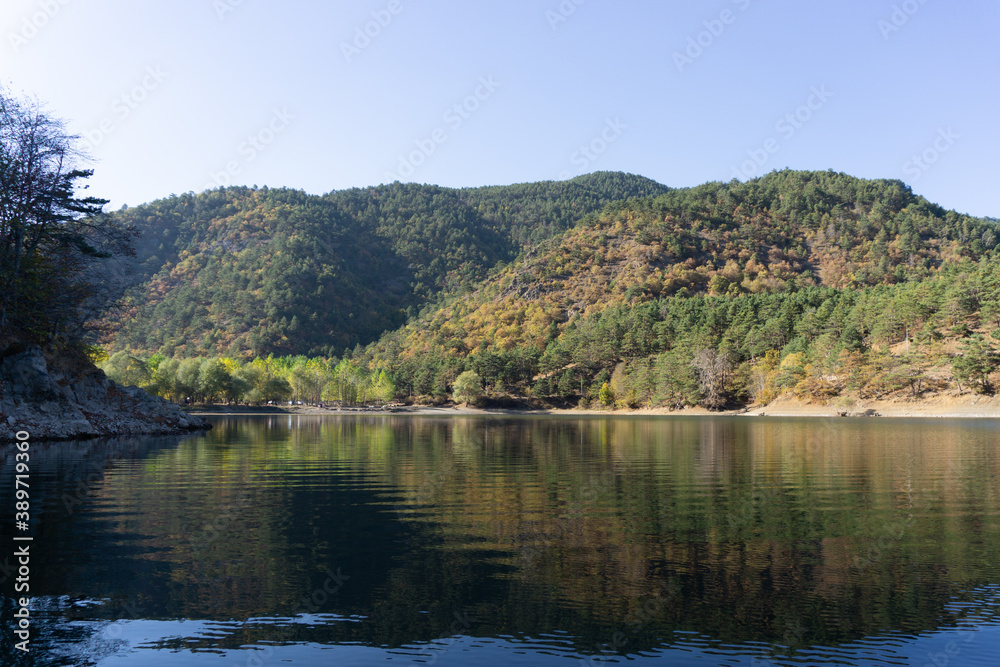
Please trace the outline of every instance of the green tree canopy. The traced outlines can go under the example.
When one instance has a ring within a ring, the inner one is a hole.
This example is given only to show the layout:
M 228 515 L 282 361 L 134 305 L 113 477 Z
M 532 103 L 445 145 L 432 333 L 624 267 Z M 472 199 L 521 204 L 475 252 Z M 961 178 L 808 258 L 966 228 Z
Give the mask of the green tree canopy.
M 456 379 L 453 386 L 453 395 L 455 402 L 474 403 L 482 396 L 482 381 L 478 373 L 472 370 L 468 370 L 461 373 Z

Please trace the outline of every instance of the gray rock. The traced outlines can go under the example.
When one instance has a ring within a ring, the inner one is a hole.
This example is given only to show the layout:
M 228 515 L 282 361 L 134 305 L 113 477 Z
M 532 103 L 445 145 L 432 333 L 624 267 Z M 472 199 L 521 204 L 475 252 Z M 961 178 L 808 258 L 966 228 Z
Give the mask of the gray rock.
M 77 377 L 69 378 L 58 372 L 51 372 L 41 349 L 36 346 L 0 360 L 0 442 L 12 442 L 17 431 L 27 431 L 33 440 L 75 439 L 100 436 L 135 434 L 163 434 L 211 428 L 206 419 L 185 414 L 178 406 L 133 387 L 122 388 L 108 379 L 100 370 L 93 368 Z

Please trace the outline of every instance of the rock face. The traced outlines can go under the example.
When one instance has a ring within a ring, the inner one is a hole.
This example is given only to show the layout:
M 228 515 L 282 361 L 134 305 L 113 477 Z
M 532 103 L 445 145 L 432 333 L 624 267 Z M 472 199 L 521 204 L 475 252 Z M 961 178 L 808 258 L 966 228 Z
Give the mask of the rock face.
M 50 369 L 41 349 L 36 346 L 0 359 L 0 443 L 14 441 L 17 431 L 27 431 L 33 440 L 77 439 L 113 435 L 163 434 L 211 428 L 204 418 L 187 415 L 177 406 L 161 398 L 152 396 L 135 387 L 122 387 L 107 379 L 103 372 L 95 368 L 74 377 Z

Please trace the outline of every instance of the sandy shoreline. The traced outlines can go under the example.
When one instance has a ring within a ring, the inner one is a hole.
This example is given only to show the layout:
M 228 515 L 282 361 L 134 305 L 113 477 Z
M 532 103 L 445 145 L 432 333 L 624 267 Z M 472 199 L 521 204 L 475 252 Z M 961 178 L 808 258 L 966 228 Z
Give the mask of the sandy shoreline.
M 848 416 L 863 416 L 868 411 L 874 411 L 878 417 L 917 418 L 965 418 L 1000 419 L 1000 398 L 967 394 L 960 396 L 944 396 L 916 401 L 906 400 L 859 401 L 847 408 L 834 405 L 811 404 L 792 399 L 780 399 L 767 405 L 727 411 L 710 411 L 703 408 L 690 408 L 679 410 L 660 408 L 605 410 L 583 409 L 482 409 L 464 406 L 398 406 L 381 409 L 339 409 L 304 406 L 292 406 L 263 410 L 248 408 L 227 409 L 227 406 L 216 406 L 212 409 L 191 409 L 190 414 L 207 416 L 216 415 L 240 416 L 321 415 L 415 415 L 424 416 L 503 415 L 603 416 L 607 417 L 630 416 L 702 416 L 791 417 L 839 417 L 846 411 Z

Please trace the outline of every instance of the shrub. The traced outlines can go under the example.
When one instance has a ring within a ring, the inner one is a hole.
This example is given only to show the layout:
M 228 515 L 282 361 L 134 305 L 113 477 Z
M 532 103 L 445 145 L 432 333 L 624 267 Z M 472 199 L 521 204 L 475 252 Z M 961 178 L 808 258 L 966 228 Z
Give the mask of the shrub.
M 481 377 L 474 371 L 469 370 L 462 373 L 456 378 L 453 387 L 453 397 L 456 402 L 474 403 L 481 398 L 483 391 Z
M 598 392 L 598 398 L 602 405 L 609 407 L 613 405 L 616 397 L 606 381 L 601 386 Z

